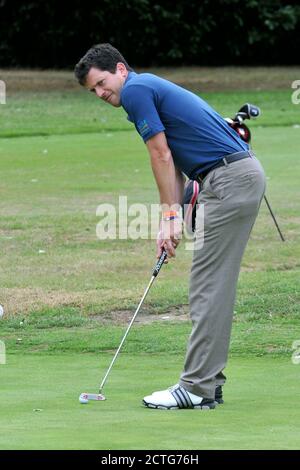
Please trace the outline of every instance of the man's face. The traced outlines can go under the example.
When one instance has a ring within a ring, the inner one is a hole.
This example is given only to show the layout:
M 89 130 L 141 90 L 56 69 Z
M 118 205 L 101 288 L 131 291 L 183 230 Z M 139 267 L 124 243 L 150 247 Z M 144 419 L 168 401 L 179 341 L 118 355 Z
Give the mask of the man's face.
M 117 107 L 121 106 L 120 100 L 120 96 L 121 90 L 124 84 L 128 74 L 128 71 L 123 63 L 118 63 L 116 67 L 116 71 L 117 72 L 113 73 L 96 68 L 92 67 L 87 75 L 86 79 L 85 86 L 89 91 L 93 92 L 100 98 L 113 106 Z

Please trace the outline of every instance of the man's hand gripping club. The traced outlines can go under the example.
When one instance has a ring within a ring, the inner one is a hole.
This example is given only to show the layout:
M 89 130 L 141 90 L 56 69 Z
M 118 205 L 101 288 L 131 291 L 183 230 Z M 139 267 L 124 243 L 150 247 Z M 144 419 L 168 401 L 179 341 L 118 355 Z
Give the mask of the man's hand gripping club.
M 161 256 L 163 249 L 167 252 L 168 257 L 176 257 L 175 251 L 180 242 L 182 235 L 182 219 L 181 215 L 179 211 L 163 211 L 162 215 L 162 219 L 160 225 L 160 229 L 157 238 L 156 247 L 157 245 L 157 259 Z M 168 262 L 166 258 L 166 263 Z

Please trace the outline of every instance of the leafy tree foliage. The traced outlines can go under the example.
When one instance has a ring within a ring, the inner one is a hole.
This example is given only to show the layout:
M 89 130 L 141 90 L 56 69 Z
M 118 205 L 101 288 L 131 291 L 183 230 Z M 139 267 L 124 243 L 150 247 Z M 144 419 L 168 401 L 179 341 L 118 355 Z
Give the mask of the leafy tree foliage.
M 101 42 L 110 42 L 121 51 L 131 65 L 149 66 L 154 65 L 166 65 L 283 64 L 297 64 L 300 48 L 300 7 L 298 1 L 268 0 L 175 0 L 93 0 L 65 2 L 61 0 L 36 1 L 0 0 L 0 66 L 51 67 L 65 68 L 72 67 L 91 45 Z

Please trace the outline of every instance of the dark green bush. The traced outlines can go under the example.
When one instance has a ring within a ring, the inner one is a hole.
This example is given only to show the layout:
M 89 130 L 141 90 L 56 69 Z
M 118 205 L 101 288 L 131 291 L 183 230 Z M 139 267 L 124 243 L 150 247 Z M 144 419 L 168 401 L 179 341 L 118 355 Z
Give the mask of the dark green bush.
M 130 64 L 142 66 L 165 65 L 260 65 L 295 64 L 299 63 L 300 40 L 300 7 L 297 2 L 277 0 L 175 0 L 117 0 L 93 0 L 65 2 L 60 0 L 38 1 L 18 1 L 0 0 L 0 66 L 18 66 L 47 68 L 51 67 L 62 68 L 72 67 L 91 45 L 101 42 L 111 42 L 115 47 L 119 48 Z

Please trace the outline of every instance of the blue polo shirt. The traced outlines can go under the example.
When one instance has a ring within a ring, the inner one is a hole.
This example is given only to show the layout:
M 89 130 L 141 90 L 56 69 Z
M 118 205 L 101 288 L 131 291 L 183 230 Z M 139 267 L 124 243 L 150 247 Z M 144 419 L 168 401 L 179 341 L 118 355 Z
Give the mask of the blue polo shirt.
M 134 123 L 138 132 L 145 142 L 158 133 L 164 131 L 175 165 L 191 179 L 195 179 L 196 175 L 212 166 L 225 156 L 229 154 L 249 149 L 249 147 L 217 112 L 198 96 L 191 92 L 169 81 L 148 73 L 138 74 L 130 71 L 121 92 L 121 104 L 127 113 L 130 121 Z

